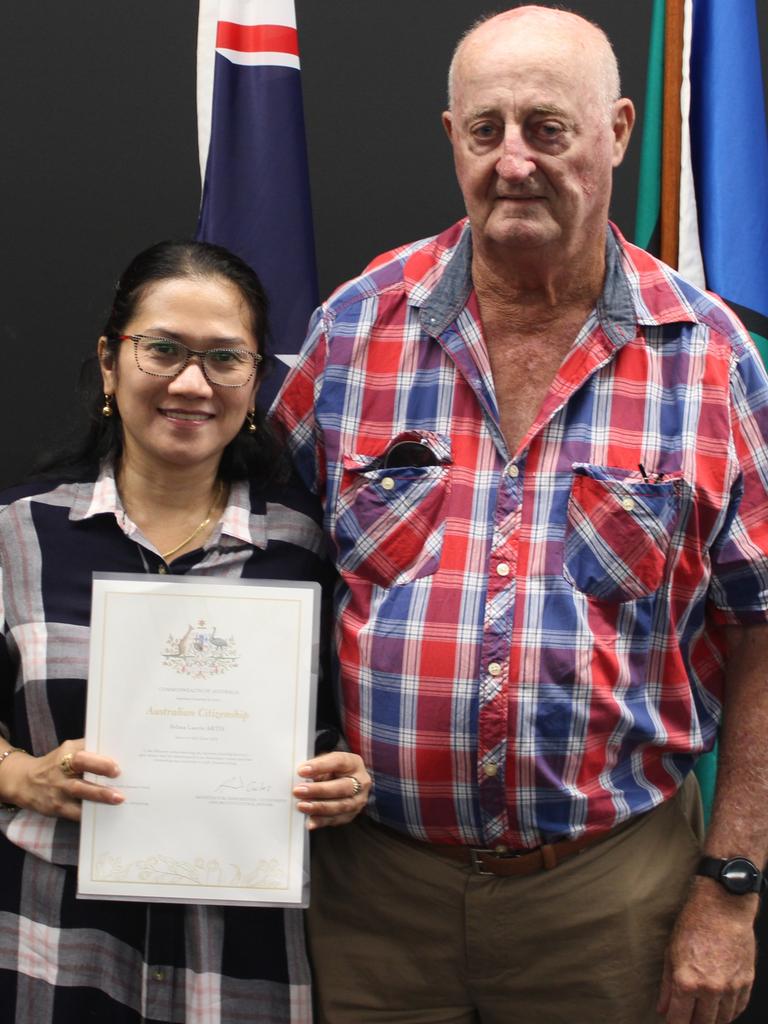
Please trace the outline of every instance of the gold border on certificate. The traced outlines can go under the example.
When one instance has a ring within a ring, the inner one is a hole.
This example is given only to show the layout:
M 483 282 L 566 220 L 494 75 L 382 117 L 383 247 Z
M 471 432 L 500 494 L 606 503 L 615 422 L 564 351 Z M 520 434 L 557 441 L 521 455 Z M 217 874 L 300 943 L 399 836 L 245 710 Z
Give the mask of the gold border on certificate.
M 297 906 L 307 905 L 307 828 L 290 795 L 297 766 L 310 754 L 316 694 L 320 588 L 316 583 L 228 580 L 169 576 L 158 580 L 140 576 L 95 574 L 86 732 L 86 746 L 117 758 L 123 772 L 115 784 L 127 795 L 124 805 L 83 805 L 78 895 L 95 898 Z

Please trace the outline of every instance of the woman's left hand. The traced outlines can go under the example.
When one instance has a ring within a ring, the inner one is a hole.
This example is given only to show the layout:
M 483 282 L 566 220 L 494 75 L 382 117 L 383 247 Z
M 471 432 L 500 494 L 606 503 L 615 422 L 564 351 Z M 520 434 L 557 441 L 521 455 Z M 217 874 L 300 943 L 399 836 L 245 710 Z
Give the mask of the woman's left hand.
M 303 781 L 294 788 L 293 794 L 298 800 L 297 808 L 309 816 L 308 826 L 310 830 L 322 827 L 342 825 L 352 821 L 366 806 L 372 782 L 360 755 L 345 751 L 335 751 L 314 757 L 300 766 L 297 772 Z

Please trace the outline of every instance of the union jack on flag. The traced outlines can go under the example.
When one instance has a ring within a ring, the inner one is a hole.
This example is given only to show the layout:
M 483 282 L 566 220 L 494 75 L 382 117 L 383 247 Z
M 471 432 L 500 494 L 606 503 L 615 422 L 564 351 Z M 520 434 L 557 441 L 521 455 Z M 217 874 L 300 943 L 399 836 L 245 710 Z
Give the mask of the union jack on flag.
M 309 316 L 317 303 L 317 286 L 295 9 L 294 0 L 200 0 L 198 35 L 198 127 L 203 195 L 196 237 L 226 246 L 247 261 L 260 276 L 270 301 L 271 349 L 282 369 L 266 380 L 259 391 L 259 403 L 267 408 L 303 340 Z

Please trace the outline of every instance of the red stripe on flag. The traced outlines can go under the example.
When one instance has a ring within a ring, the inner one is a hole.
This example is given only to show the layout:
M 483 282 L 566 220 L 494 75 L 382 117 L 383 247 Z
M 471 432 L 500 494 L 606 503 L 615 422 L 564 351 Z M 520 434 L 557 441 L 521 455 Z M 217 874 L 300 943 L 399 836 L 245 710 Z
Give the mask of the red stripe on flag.
M 222 21 L 218 23 L 216 47 L 241 52 L 278 52 L 292 54 L 298 56 L 298 37 L 296 28 L 277 25 L 245 25 Z

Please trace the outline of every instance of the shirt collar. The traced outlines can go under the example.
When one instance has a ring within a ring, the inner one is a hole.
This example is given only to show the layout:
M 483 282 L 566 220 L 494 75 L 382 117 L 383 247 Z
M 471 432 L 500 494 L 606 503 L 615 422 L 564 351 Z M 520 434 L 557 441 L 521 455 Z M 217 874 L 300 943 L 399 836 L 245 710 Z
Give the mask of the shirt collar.
M 606 229 L 605 250 L 605 277 L 602 291 L 596 306 L 596 314 L 608 338 L 617 347 L 636 336 L 638 324 L 651 325 L 680 322 L 695 322 L 697 318 L 682 283 L 670 270 L 649 254 L 627 243 L 616 226 L 611 223 Z M 437 337 L 455 320 L 466 305 L 472 289 L 471 269 L 472 255 L 471 231 L 468 220 L 464 219 L 434 240 L 431 246 L 417 252 L 408 262 L 405 272 L 409 303 L 418 308 L 422 329 L 430 336 Z
M 126 514 L 118 491 L 114 474 L 114 465 L 106 461 L 102 466 L 96 481 L 82 482 L 75 485 L 75 496 L 69 515 L 70 520 L 77 521 L 89 519 L 99 515 L 114 515 L 121 529 L 130 537 L 138 530 Z M 225 538 L 261 547 L 266 546 L 265 528 L 262 517 L 252 517 L 248 481 L 236 480 L 231 483 L 227 504 L 220 521 L 220 530 L 215 531 L 210 540 L 220 542 Z
M 603 288 L 596 305 L 597 317 L 607 337 L 617 347 L 634 338 L 637 332 L 638 318 L 629 283 L 622 267 L 621 254 L 618 241 L 610 226 L 606 229 L 605 250 L 605 274 Z
M 75 495 L 69 515 L 70 521 L 80 521 L 92 518 L 98 515 L 112 513 L 119 521 L 125 514 L 115 481 L 112 463 L 103 463 L 96 481 L 79 482 L 75 486 Z
M 422 327 L 429 335 L 436 337 L 455 321 L 461 311 L 466 305 L 472 290 L 471 268 L 472 256 L 471 231 L 467 220 L 450 258 L 438 282 L 422 306 L 419 316 Z M 411 295 L 415 299 L 418 293 L 412 288 Z

